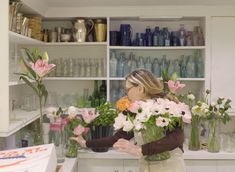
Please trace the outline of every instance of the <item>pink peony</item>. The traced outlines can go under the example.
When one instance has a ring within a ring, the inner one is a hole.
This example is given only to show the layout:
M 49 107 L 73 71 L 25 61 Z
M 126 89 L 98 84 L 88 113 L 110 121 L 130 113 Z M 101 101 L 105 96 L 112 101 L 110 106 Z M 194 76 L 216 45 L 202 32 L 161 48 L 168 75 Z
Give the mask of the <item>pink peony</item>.
M 82 112 L 82 116 L 85 122 L 88 124 L 93 121 L 96 117 L 95 110 L 93 109 L 83 109 Z
M 55 66 L 55 64 L 48 64 L 47 60 L 43 60 L 39 59 L 34 63 L 31 63 L 32 68 L 36 74 L 40 77 L 43 77 L 51 71 Z
M 85 130 L 85 129 L 80 123 L 74 130 L 73 132 L 75 136 L 76 134 L 77 136 L 82 135 L 82 134 Z
M 171 80 L 169 80 L 167 84 L 168 84 L 168 86 L 169 90 L 173 93 L 175 93 L 179 91 L 186 86 L 184 85 L 186 84 L 182 84 L 178 81 L 175 82 Z

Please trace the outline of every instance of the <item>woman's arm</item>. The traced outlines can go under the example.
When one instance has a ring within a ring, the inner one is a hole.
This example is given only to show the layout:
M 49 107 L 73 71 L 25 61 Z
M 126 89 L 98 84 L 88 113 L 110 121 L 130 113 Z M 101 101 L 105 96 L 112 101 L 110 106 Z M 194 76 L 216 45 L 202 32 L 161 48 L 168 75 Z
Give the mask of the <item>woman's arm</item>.
M 107 147 L 112 147 L 115 142 L 119 139 L 122 138 L 128 140 L 129 140 L 134 137 L 134 133 L 132 132 L 126 132 L 122 130 L 117 131 L 113 136 L 110 136 L 98 139 L 94 139 L 92 140 L 86 141 L 86 145 L 88 148 L 92 148 Z
M 151 155 L 164 152 L 165 151 L 173 150 L 174 149 L 178 147 L 182 149 L 180 150 L 183 150 L 184 134 L 183 129 L 179 127 L 173 131 L 168 133 L 166 136 L 159 140 L 142 145 L 142 151 L 143 155 Z

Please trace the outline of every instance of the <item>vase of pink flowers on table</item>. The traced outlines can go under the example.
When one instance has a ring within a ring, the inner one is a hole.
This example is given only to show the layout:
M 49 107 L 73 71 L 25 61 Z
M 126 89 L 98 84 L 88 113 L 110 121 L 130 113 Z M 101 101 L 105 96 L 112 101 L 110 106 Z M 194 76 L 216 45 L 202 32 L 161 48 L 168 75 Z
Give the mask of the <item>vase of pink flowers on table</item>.
M 86 137 L 88 133 L 89 129 L 88 125 L 95 119 L 97 115 L 96 116 L 95 109 L 93 108 L 89 108 L 79 109 L 73 106 L 70 106 L 68 109 L 67 113 L 68 115 L 68 122 L 65 129 L 67 134 L 67 139 L 68 143 L 67 144 L 67 148 L 66 157 L 73 158 L 77 157 L 78 147 L 78 143 L 74 140 L 68 139 L 71 137 L 78 136 L 82 136 L 86 138 Z

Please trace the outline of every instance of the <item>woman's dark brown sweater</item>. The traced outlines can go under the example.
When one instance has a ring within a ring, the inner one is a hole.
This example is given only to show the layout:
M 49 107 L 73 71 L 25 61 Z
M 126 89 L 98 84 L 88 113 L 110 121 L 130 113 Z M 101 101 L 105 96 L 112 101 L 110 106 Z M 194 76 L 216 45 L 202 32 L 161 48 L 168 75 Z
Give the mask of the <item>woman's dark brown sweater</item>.
M 142 145 L 142 154 L 145 155 L 151 155 L 164 152 L 165 151 L 173 150 L 174 149 L 178 147 L 183 151 L 183 147 L 184 137 L 183 129 L 179 128 L 176 128 L 174 131 L 170 132 L 168 132 L 166 136 L 159 140 L 158 140 Z M 86 146 L 89 148 L 95 148 L 108 147 L 112 147 L 115 142 L 119 139 L 122 138 L 128 140 L 129 140 L 134 137 L 134 133 L 132 132 L 126 132 L 122 130 L 120 130 L 112 136 L 107 137 L 99 139 L 90 140 L 86 142 Z

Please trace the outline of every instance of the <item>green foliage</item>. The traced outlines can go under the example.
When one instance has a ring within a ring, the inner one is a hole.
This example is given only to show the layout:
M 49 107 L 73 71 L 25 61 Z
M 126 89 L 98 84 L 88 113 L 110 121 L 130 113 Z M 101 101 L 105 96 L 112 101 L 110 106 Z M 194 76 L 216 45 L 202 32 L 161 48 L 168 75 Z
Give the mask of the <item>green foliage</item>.
M 91 124 L 91 125 L 96 126 L 112 126 L 114 124 L 114 120 L 117 116 L 117 112 L 116 110 L 112 108 L 112 104 L 109 102 L 105 102 L 105 103 L 97 107 L 96 106 L 96 111 L 98 111 L 99 115 L 99 116 L 94 119 Z

